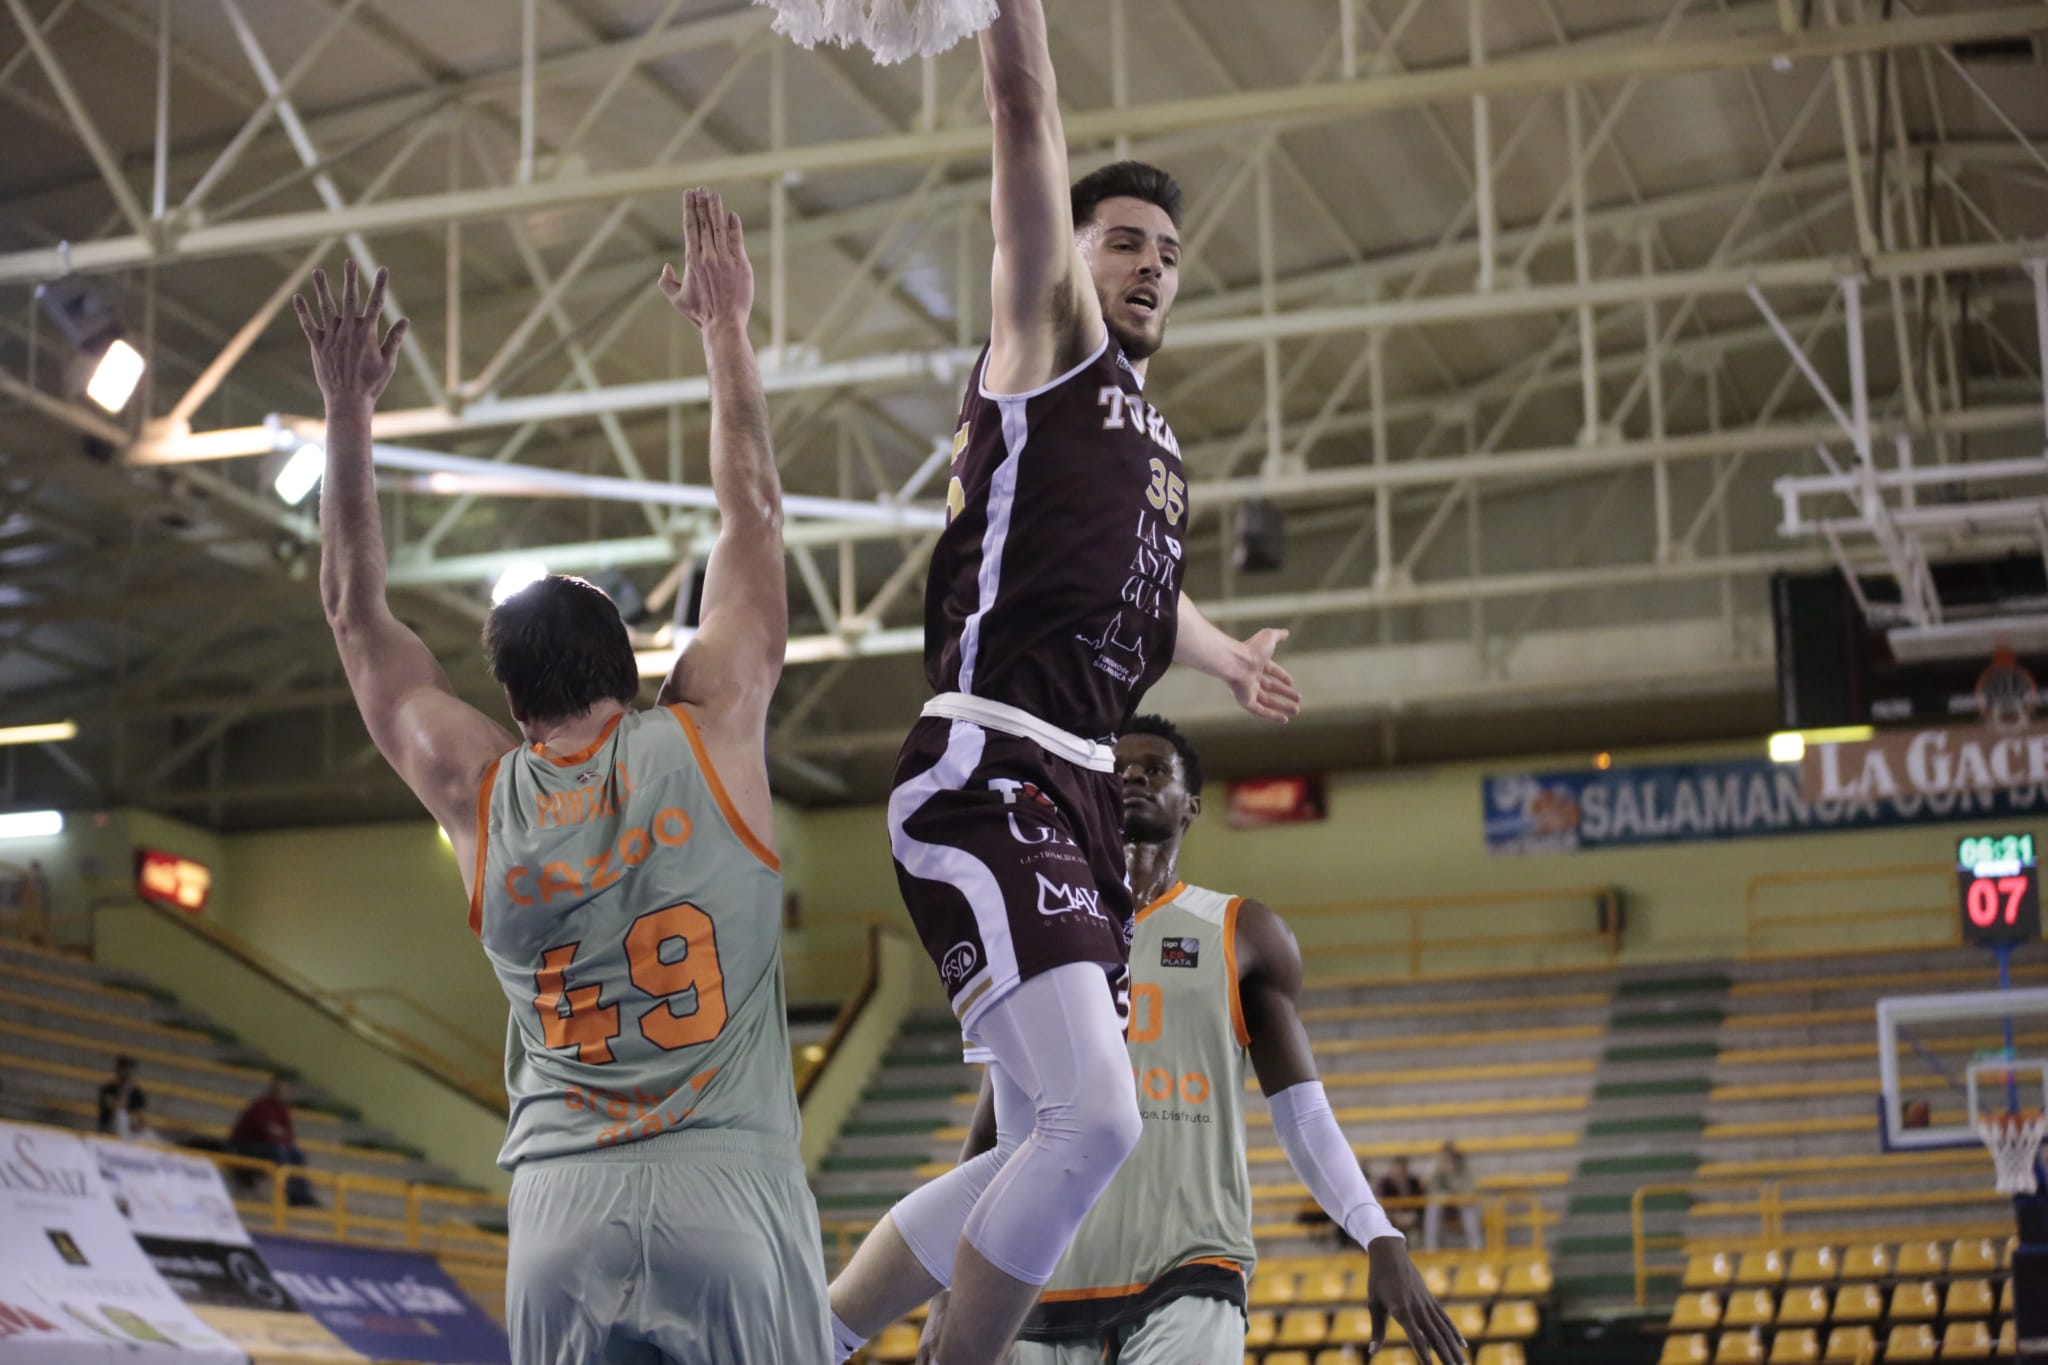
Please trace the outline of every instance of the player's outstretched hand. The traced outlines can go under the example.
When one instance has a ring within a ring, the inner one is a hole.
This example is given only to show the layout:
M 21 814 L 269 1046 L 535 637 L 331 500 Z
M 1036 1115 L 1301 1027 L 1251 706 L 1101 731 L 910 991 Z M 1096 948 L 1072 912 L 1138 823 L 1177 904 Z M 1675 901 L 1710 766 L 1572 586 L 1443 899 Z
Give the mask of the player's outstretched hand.
M 344 263 L 342 300 L 337 305 L 323 270 L 316 270 L 313 275 L 317 311 L 302 296 L 294 295 L 293 306 L 310 346 L 317 381 L 330 408 L 348 402 L 373 404 L 387 386 L 395 370 L 397 354 L 409 322 L 400 317 L 380 339 L 379 328 L 389 271 L 379 268 L 366 301 L 362 300 L 356 263 L 351 259 Z
M 1280 723 L 1288 722 L 1301 711 L 1301 695 L 1290 674 L 1273 656 L 1290 635 L 1286 630 L 1269 628 L 1258 632 L 1240 645 L 1241 664 L 1237 674 L 1230 679 L 1231 689 L 1240 707 L 1253 716 Z
M 711 190 L 695 188 L 686 191 L 683 214 L 685 261 L 680 279 L 670 265 L 664 264 L 657 283 L 674 308 L 703 330 L 718 322 L 737 322 L 744 327 L 754 300 L 754 274 L 746 253 L 741 221 L 736 213 L 727 209 L 721 195 Z
M 1399 1322 L 1405 1330 L 1419 1365 L 1465 1365 L 1467 1344 L 1439 1306 L 1408 1257 L 1405 1241 L 1396 1235 L 1374 1239 L 1367 1248 L 1369 1257 L 1368 1304 L 1372 1331 L 1370 1354 L 1377 1354 L 1384 1342 L 1389 1318 Z

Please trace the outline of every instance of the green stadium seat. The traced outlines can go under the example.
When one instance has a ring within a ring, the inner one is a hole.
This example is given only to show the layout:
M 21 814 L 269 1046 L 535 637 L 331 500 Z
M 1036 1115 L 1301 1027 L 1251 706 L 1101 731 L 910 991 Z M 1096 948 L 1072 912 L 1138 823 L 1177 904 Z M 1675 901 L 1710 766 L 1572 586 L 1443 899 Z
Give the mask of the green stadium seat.
M 1835 1299 L 1833 1317 L 1835 1321 L 1845 1323 L 1871 1323 L 1882 1319 L 1884 1311 L 1884 1297 L 1881 1289 L 1873 1283 L 1843 1284 Z
M 1894 1273 L 1902 1277 L 1932 1278 L 1942 1276 L 1947 1270 L 1947 1247 L 1940 1241 L 1918 1241 L 1901 1244 L 1894 1265 Z
M 1886 1344 L 1885 1359 L 1892 1362 L 1918 1362 L 1936 1360 L 1938 1341 L 1931 1326 L 1925 1323 L 1896 1325 L 1892 1330 Z
M 1731 1283 L 1735 1273 L 1735 1260 L 1724 1251 L 1693 1256 L 1689 1259 L 1681 1282 L 1681 1288 L 1685 1290 L 1719 1289 Z
M 1710 1360 L 1708 1338 L 1703 1334 L 1684 1334 L 1667 1336 L 1657 1365 L 1703 1365 Z
M 1859 1326 L 1838 1326 L 1831 1332 L 1823 1361 L 1828 1365 L 1858 1365 L 1875 1357 L 1875 1339 L 1871 1327 Z
M 1808 1365 L 1819 1360 L 1820 1352 L 1815 1332 L 1809 1328 L 1793 1331 L 1780 1330 L 1774 1335 L 1768 1365 Z
M 1950 1322 L 1943 1336 L 1942 1359 L 1949 1360 L 1989 1358 L 1993 1348 L 1993 1339 L 1985 1322 L 1979 1320 Z
M 1763 1289 L 1736 1290 L 1728 1298 L 1721 1325 L 1725 1328 L 1769 1327 L 1775 1319 L 1776 1303 L 1770 1291 Z
M 1961 1279 L 1950 1282 L 1946 1295 L 1944 1316 L 1952 1320 L 1983 1319 L 1991 1317 L 1994 1306 L 1994 1295 L 1989 1281 L 1982 1279 Z
M 1710 1291 L 1680 1294 L 1667 1327 L 1676 1332 L 1712 1330 L 1719 1326 L 1724 1308 L 1719 1295 Z
M 1940 1316 L 1941 1299 L 1936 1285 L 1931 1282 L 1904 1282 L 1896 1286 L 1892 1294 L 1889 1317 L 1894 1322 L 1931 1322 Z
M 1778 1323 L 1780 1327 L 1796 1327 L 1817 1326 L 1827 1321 L 1830 1309 L 1830 1300 L 1827 1290 L 1817 1286 L 1788 1289 L 1779 1308 Z
M 1761 1365 L 1765 1360 L 1765 1350 L 1760 1332 L 1752 1330 L 1744 1332 L 1724 1332 L 1718 1340 L 1713 1365 Z
M 1745 1252 L 1739 1263 L 1735 1283 L 1746 1286 L 1757 1285 L 1775 1287 L 1783 1283 L 1786 1276 L 1786 1259 L 1779 1249 Z

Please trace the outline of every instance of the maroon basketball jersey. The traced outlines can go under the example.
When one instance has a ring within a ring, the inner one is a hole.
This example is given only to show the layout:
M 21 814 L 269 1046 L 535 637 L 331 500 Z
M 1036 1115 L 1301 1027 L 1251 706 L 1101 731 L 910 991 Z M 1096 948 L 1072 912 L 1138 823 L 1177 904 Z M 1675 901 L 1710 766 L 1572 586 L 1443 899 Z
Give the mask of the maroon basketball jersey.
M 1188 492 L 1176 439 L 1117 345 L 1108 337 L 1092 358 L 1056 380 L 1024 395 L 996 396 L 984 389 L 985 350 L 961 407 L 948 496 L 949 521 L 934 551 L 927 584 L 925 626 L 927 676 L 935 691 L 964 693 L 1014 706 L 1086 739 L 1112 736 L 1131 719 L 1146 691 L 1169 667 L 1175 646 Z

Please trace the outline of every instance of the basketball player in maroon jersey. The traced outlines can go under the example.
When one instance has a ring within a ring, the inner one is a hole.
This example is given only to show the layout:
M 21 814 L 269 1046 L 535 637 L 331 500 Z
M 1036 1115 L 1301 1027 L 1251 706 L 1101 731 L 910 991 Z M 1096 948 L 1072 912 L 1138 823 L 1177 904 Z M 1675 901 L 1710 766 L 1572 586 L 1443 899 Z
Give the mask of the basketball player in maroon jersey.
M 832 1289 L 839 1356 L 949 1284 L 952 1304 L 933 1356 L 940 1365 L 995 1365 L 1080 1224 L 1140 1135 L 1119 999 L 1133 910 L 1124 867 L 1119 789 L 1110 742 L 1171 662 L 1221 678 L 1250 714 L 1283 722 L 1299 709 L 1299 693 L 1272 656 L 1286 633 L 1267 629 L 1240 643 L 1206 621 L 1181 592 L 1189 486 L 1172 428 L 1143 394 L 1148 361 L 1160 348 L 1180 281 L 1179 189 L 1164 171 L 1132 162 L 1110 166 L 1071 186 L 1041 0 L 1008 0 L 980 41 L 987 101 L 994 126 L 992 336 L 962 404 L 949 489 L 949 523 L 934 552 L 926 595 L 926 668 L 935 693 L 901 750 L 888 816 L 900 888 L 973 1050 L 992 1065 L 999 1131 L 996 1148 L 907 1196 L 876 1229 Z

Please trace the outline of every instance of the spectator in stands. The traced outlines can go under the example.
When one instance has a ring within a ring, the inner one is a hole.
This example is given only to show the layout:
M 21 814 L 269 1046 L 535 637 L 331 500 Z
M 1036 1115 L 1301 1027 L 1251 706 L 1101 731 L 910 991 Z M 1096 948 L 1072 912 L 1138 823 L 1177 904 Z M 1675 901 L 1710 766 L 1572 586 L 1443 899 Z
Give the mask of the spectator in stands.
M 1442 1220 L 1446 1205 L 1454 1206 L 1462 1223 L 1466 1248 L 1476 1250 L 1483 1245 L 1481 1209 L 1475 1198 L 1476 1184 L 1467 1167 L 1464 1156 L 1452 1140 L 1446 1140 L 1432 1165 L 1428 1180 L 1430 1199 L 1424 1214 L 1424 1250 L 1439 1250 Z
M 1392 1224 L 1406 1236 L 1414 1235 L 1422 1220 L 1422 1210 L 1414 1205 L 1397 1202 L 1422 1199 L 1426 1192 L 1422 1183 L 1413 1175 L 1406 1156 L 1396 1156 L 1378 1183 L 1376 1193 Z
M 268 1087 L 245 1107 L 233 1126 L 227 1145 L 229 1152 L 283 1166 L 305 1166 L 305 1158 L 297 1145 L 291 1110 L 293 1080 L 281 1073 L 274 1075 Z M 291 1177 L 287 1183 L 287 1202 L 294 1206 L 317 1206 L 317 1201 L 304 1177 Z
M 136 1080 L 138 1065 L 132 1057 L 121 1055 L 115 1058 L 113 1078 L 98 1089 L 98 1131 L 103 1134 L 124 1138 L 141 1137 L 147 1130 L 147 1096 Z

